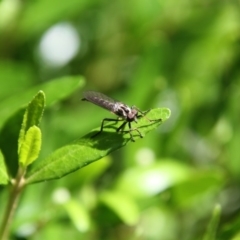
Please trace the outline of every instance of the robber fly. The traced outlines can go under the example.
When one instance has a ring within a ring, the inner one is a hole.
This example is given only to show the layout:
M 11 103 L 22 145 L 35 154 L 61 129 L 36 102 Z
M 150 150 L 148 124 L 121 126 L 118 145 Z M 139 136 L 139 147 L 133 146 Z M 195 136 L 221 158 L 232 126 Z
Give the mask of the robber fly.
M 103 131 L 104 125 L 105 122 L 114 121 L 114 122 L 123 121 L 122 126 L 121 124 L 119 128 L 118 126 L 117 133 L 121 130 L 124 132 L 129 132 L 131 141 L 135 141 L 132 134 L 132 130 L 133 131 L 139 132 L 138 133 L 141 138 L 143 137 L 140 131 L 136 128 L 132 129 L 131 126 L 132 121 L 137 123 L 138 118 L 145 117 L 147 120 L 152 121 L 157 121 L 162 119 L 152 120 L 149 119 L 145 116 L 150 110 L 143 112 L 135 107 L 134 106 L 130 107 L 127 105 L 120 102 L 114 100 L 101 93 L 92 91 L 88 91 L 84 93 L 84 98 L 81 100 L 86 101 L 88 101 L 105 109 L 117 115 L 119 118 L 115 119 L 109 118 L 103 118 L 101 126 L 100 131 L 93 135 L 92 137 L 94 137 L 99 134 Z M 130 131 L 123 131 L 127 123 Z

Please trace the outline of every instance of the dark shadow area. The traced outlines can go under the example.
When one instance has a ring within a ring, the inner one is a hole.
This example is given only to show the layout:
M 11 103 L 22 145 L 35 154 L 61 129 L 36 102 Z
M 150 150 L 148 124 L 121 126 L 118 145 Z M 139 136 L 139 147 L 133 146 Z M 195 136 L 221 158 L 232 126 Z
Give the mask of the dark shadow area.
M 24 113 L 25 109 L 21 109 L 18 111 L 8 119 L 1 130 L 0 135 L 0 148 L 4 156 L 6 166 L 10 175 L 14 177 L 16 175 L 18 168 L 18 140 Z

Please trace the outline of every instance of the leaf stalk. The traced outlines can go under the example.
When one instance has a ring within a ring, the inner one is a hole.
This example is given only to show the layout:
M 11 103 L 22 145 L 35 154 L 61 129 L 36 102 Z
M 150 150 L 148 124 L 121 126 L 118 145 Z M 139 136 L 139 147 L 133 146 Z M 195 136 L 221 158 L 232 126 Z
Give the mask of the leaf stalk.
M 13 217 L 17 207 L 20 195 L 25 185 L 25 178 L 24 180 L 25 169 L 21 167 L 19 167 L 19 171 L 18 171 L 16 179 L 15 178 L 12 182 L 12 188 L 10 191 L 10 195 L 9 200 L 7 204 L 2 222 L 0 230 L 0 240 L 5 240 L 9 239 L 9 229 L 13 220 Z

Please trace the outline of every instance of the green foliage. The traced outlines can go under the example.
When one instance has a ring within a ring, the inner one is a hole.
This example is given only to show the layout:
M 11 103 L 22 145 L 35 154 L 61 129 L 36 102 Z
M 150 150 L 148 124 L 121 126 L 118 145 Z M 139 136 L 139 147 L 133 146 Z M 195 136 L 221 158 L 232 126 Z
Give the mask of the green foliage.
M 3 155 L 1 151 L 0 152 L 0 174 L 1 172 L 0 177 L 0 184 L 7 184 L 9 180 L 6 167 L 5 164 Z
M 76 76 L 74 77 L 71 76 L 67 77 L 62 77 L 39 85 L 35 87 L 32 87 L 26 90 L 22 91 L 17 94 L 13 95 L 11 95 L 0 102 L 0 126 L 3 126 L 2 125 L 6 119 L 19 109 L 20 106 L 22 106 L 26 105 L 29 100 L 30 99 L 31 99 L 34 94 L 40 90 L 41 90 L 48 96 L 47 98 L 47 102 L 48 106 L 50 106 L 60 100 L 65 98 L 71 93 L 79 87 L 83 85 L 84 82 L 82 77 L 80 76 Z
M 18 140 L 18 172 L 13 182 L 12 192 L 8 202 L 0 231 L 0 238 L 4 240 L 8 238 L 8 232 L 15 207 L 16 202 L 24 186 L 30 183 L 39 182 L 62 177 L 87 165 L 103 157 L 125 145 L 129 142 L 129 131 L 124 131 L 119 134 L 115 130 L 122 124 L 118 122 L 114 128 L 111 123 L 107 125 L 99 136 L 92 138 L 91 133 L 76 141 L 57 150 L 39 164 L 28 173 L 27 166 L 31 164 L 38 158 L 41 147 L 41 131 L 39 126 L 43 113 L 45 105 L 45 95 L 43 91 L 39 91 L 37 95 L 32 100 L 28 105 L 24 113 Z M 170 109 L 152 109 L 147 115 L 142 117 L 133 129 L 139 129 L 141 132 L 141 137 L 158 126 L 170 117 Z M 73 222 L 78 229 L 85 230 L 84 224 L 87 220 L 79 222 L 76 217 L 76 212 L 83 217 L 85 212 L 83 208 L 79 208 L 77 204 L 72 201 L 65 204 L 65 208 Z M 1 173 L 0 184 L 7 184 L 8 177 L 2 153 L 1 155 L 0 162 L 0 171 Z M 5 127 L 5 131 L 9 125 L 7 121 Z M 135 138 L 140 138 L 139 132 Z M 19 112 L 14 118 L 19 117 Z M 85 213 L 86 219 L 88 215 Z M 12 122 L 12 117 L 9 121 Z M 153 119 L 154 121 L 148 120 Z
M 23 144 L 25 136 L 30 128 L 34 126 L 39 126 L 45 105 L 45 96 L 43 92 L 41 91 L 40 91 L 29 104 L 26 110 L 24 115 L 22 124 L 19 136 L 18 143 L 18 151 L 20 151 L 21 147 L 22 143 Z
M 70 239 L 108 240 L 149 239 L 154 240 L 239 239 L 240 218 L 239 213 L 240 179 L 239 148 L 240 136 L 239 113 L 240 80 L 239 59 L 239 38 L 240 20 L 239 3 L 235 1 L 175 1 L 171 0 L 115 1 L 54 1 L 41 0 L 37 1 L 0 1 L 0 182 L 2 186 L 0 193 L 0 220 L 9 204 L 8 189 L 12 188 L 23 193 L 10 229 L 10 239 Z M 133 132 L 136 142 L 129 141 L 129 133 L 115 133 L 117 125 L 109 124 L 101 135 L 90 138 L 100 128 L 101 119 L 111 117 L 110 113 L 92 104 L 81 102 L 84 90 L 96 90 L 129 105 L 135 105 L 143 111 L 152 108 L 148 118 L 162 117 L 164 109 L 171 109 L 171 116 L 167 121 L 151 124 L 143 119 L 136 125 L 143 134 L 150 133 L 139 140 L 137 132 Z M 40 90 L 46 94 L 46 104 L 34 104 L 28 121 L 23 122 L 23 117 L 29 102 Z M 75 43 L 75 53 L 66 62 L 61 62 L 64 57 L 69 56 Z M 40 137 L 37 128 L 41 130 L 41 147 L 33 147 Z M 24 164 L 19 164 L 19 146 L 23 146 L 20 160 Z M 40 123 L 41 106 L 46 109 Z
M 104 132 L 95 138 L 91 138 L 92 132 L 84 137 L 74 141 L 74 142 L 59 149 L 53 153 L 48 157 L 40 162 L 41 163 L 31 170 L 27 176 L 27 183 L 31 183 L 53 179 L 59 178 L 69 173 L 85 166 L 93 162 L 126 145 L 129 141 L 129 133 L 117 133 L 116 130 L 121 124 L 120 122 L 113 127 L 110 123 L 109 127 L 104 128 Z M 170 111 L 167 109 L 153 109 L 147 116 L 151 119 L 161 119 L 156 122 L 149 122 L 149 120 L 145 118 L 141 118 L 139 122 L 136 127 L 144 134 L 154 129 L 164 121 L 170 117 Z M 135 138 L 136 139 L 140 138 L 138 134 Z
M 19 152 L 19 163 L 20 163 L 25 167 L 30 164 L 35 160 L 36 160 L 39 154 L 41 147 L 41 133 L 40 129 L 36 126 L 31 126 L 27 131 L 21 144 L 21 146 Z
M 41 130 L 37 127 L 39 124 L 41 120 L 43 113 L 45 105 L 45 97 L 44 92 L 40 91 L 29 104 L 25 112 L 23 119 L 22 126 L 20 132 L 18 141 L 18 145 L 19 163 L 20 163 L 25 167 L 30 164 L 35 160 L 36 160 L 39 154 L 41 147 Z
M 110 209 L 126 224 L 130 226 L 134 226 L 139 220 L 140 216 L 140 212 L 138 207 L 136 203 L 131 197 L 120 192 L 114 191 L 106 191 L 100 194 L 100 201 L 104 204 Z
M 221 207 L 220 205 L 216 205 L 213 212 L 211 222 L 209 223 L 208 230 L 206 233 L 206 234 L 203 239 L 204 240 L 212 240 L 216 239 L 216 235 L 219 222 L 221 213 Z

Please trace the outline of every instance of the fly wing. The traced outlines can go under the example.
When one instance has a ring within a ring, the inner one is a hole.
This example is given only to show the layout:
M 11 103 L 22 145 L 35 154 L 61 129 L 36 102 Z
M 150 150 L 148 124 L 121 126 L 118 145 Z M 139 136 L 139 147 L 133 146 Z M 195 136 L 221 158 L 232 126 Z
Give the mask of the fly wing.
M 117 102 L 109 97 L 101 93 L 93 91 L 88 91 L 83 93 L 84 97 L 82 100 L 86 100 L 95 104 L 112 112 L 114 112 L 114 107 Z

